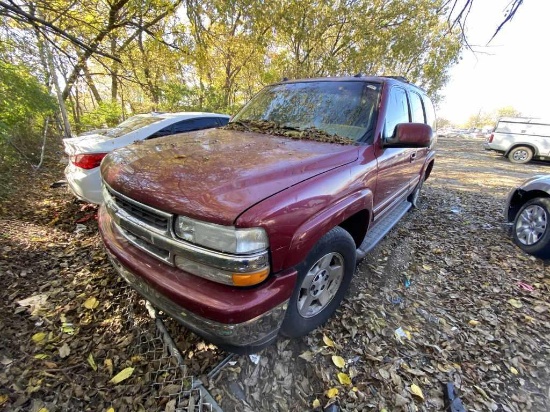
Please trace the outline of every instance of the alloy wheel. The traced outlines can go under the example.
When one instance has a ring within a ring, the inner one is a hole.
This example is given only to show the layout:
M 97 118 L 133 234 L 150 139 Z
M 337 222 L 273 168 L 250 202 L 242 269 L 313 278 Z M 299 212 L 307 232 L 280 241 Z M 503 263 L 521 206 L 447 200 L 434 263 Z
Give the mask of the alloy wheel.
M 301 285 L 297 301 L 297 306 L 299 314 L 306 318 L 310 318 L 316 315 L 329 305 L 332 300 L 337 293 L 344 276 L 344 258 L 338 253 L 331 252 L 327 254 L 320 259 L 310 268 Z

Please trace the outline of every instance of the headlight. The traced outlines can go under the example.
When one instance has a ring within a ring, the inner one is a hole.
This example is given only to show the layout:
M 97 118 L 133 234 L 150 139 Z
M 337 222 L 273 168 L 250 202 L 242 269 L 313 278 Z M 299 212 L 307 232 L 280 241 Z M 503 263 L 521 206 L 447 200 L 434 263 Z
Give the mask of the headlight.
M 249 254 L 267 249 L 269 245 L 267 235 L 264 229 L 260 228 L 242 229 L 203 222 L 183 216 L 179 216 L 176 221 L 175 233 L 180 238 L 191 243 L 209 248 L 215 250 L 237 254 Z

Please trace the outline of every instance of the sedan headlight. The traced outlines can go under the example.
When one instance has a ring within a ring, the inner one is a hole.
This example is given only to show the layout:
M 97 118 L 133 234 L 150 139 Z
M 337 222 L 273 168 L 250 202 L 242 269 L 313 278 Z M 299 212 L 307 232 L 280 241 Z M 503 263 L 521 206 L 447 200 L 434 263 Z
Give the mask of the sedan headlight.
M 177 236 L 183 240 L 218 251 L 239 254 L 249 254 L 267 249 L 269 245 L 267 235 L 264 229 L 258 228 L 242 229 L 203 222 L 183 216 L 179 216 L 176 221 L 175 232 Z

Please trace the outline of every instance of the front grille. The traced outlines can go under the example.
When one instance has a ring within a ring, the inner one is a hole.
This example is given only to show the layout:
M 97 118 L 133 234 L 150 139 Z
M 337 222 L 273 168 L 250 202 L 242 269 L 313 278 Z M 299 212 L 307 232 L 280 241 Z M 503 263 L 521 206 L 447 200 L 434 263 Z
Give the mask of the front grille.
M 169 231 L 169 218 L 165 216 L 160 215 L 137 204 L 129 201 L 123 198 L 115 192 L 108 189 L 111 196 L 115 201 L 116 205 L 132 216 L 150 226 L 165 232 Z

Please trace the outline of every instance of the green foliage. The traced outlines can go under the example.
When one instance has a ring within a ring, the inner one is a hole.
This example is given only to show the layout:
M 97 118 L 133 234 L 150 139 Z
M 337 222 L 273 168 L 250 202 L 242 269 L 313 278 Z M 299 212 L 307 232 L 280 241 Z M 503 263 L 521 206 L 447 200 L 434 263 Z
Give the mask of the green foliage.
M 33 123 L 33 121 L 53 113 L 55 109 L 55 100 L 50 96 L 45 87 L 40 84 L 35 77 L 32 76 L 24 66 L 17 66 L 0 60 L 0 136 L 6 136 L 15 128 L 26 124 Z
M 55 101 L 48 93 L 45 87 L 41 85 L 35 77 L 30 74 L 26 67 L 19 65 L 14 65 L 0 60 L 0 162 L 5 168 L 23 156 L 31 156 L 38 152 L 42 125 L 46 117 L 54 113 L 56 107 Z
M 80 121 L 78 125 L 78 130 L 81 131 L 106 127 L 111 127 L 116 125 L 121 122 L 123 111 L 122 113 L 122 108 L 118 102 L 102 101 L 96 109 L 84 114 L 80 117 Z
M 504 117 L 517 117 L 522 115 L 518 110 L 511 106 L 506 106 L 489 113 L 484 112 L 480 111 L 476 114 L 470 116 L 464 126 L 468 128 L 483 128 L 489 126 L 494 126 L 499 118 Z
M 117 123 L 122 114 L 158 110 L 203 110 L 233 113 L 265 84 L 289 78 L 362 74 L 369 75 L 401 75 L 424 88 L 437 103 L 439 91 L 448 79 L 448 69 L 458 61 L 462 45 L 459 33 L 449 29 L 449 3 L 445 0 L 285 0 L 278 1 L 248 0 L 177 1 L 167 0 L 124 0 L 115 2 L 74 0 L 45 0 L 33 3 L 38 14 L 90 48 L 80 48 L 66 37 L 47 31 L 50 41 L 55 38 L 54 63 L 66 79 L 64 92 L 78 130 Z M 32 50 L 36 35 L 33 25 L 15 19 L 12 23 L 17 28 L 4 30 L 21 41 L 12 44 L 30 46 L 16 53 L 19 60 L 26 54 L 37 66 L 37 59 Z M 0 30 L 0 45 L 5 40 Z
M 496 110 L 495 119 L 496 121 L 498 118 L 505 117 L 521 117 L 522 115 L 523 114 L 512 106 L 506 106 Z

